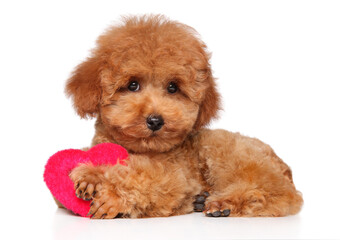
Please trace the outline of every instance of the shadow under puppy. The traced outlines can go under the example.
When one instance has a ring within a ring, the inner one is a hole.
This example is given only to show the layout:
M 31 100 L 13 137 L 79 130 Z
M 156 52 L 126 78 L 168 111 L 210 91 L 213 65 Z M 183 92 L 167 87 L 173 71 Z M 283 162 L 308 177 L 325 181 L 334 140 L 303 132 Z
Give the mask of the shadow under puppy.
M 219 97 L 211 70 L 206 46 L 199 38 L 195 30 L 183 24 L 169 20 L 161 16 L 144 16 L 126 18 L 123 24 L 111 28 L 98 38 L 96 47 L 89 58 L 77 67 L 68 81 L 66 87 L 67 94 L 72 97 L 76 111 L 82 117 L 96 117 L 96 132 L 91 145 L 107 142 L 117 143 L 127 149 L 129 153 L 128 166 L 94 166 L 87 164 L 80 165 L 71 172 L 70 176 L 75 185 L 77 197 L 92 201 L 89 214 L 94 218 L 136 217 L 154 217 L 178 215 L 193 212 L 195 206 L 197 211 L 204 211 L 207 216 L 284 216 L 297 213 L 301 208 L 303 201 L 300 193 L 295 189 L 290 168 L 279 158 L 269 146 L 256 139 L 243 136 L 223 130 L 211 130 L 203 128 L 216 116 L 219 109 Z

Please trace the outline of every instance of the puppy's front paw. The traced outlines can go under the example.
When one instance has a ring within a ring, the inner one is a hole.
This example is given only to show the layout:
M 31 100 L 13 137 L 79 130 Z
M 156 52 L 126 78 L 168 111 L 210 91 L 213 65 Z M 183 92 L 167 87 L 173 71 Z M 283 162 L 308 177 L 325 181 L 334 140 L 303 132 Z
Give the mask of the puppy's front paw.
M 85 181 L 81 181 L 77 183 L 75 187 L 75 193 L 77 197 L 87 201 L 90 201 L 101 189 L 101 183 L 96 183 L 98 184 L 93 183 L 89 183 Z
M 91 215 L 91 218 L 96 219 L 110 219 L 117 218 L 121 216 L 127 216 L 128 214 L 128 209 L 124 206 L 124 202 L 122 198 L 117 195 L 114 192 L 106 190 L 104 186 L 104 189 L 97 194 L 93 199 L 90 206 L 91 206 L 90 210 L 88 214 L 89 215 Z
M 83 199 L 88 201 L 92 199 L 101 189 L 101 177 L 99 176 L 103 175 L 102 171 L 100 169 L 96 168 L 92 165 L 82 164 L 71 171 L 70 175 L 69 175 L 74 184 L 75 192 L 76 196 Z

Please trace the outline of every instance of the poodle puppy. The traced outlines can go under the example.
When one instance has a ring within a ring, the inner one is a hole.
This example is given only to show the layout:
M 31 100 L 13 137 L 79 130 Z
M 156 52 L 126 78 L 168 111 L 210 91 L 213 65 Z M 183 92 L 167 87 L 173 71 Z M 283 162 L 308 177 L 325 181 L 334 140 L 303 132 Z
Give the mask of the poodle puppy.
M 75 109 L 82 118 L 96 117 L 95 132 L 92 145 L 107 142 L 119 144 L 128 150 L 129 154 L 127 165 L 104 166 L 80 165 L 70 173 L 78 197 L 92 202 L 89 214 L 93 218 L 110 219 L 121 216 L 134 218 L 171 216 L 190 213 L 194 211 L 203 211 L 206 215 L 215 217 L 226 216 L 254 217 L 259 216 L 284 216 L 297 213 L 301 208 L 303 201 L 301 194 L 295 189 L 290 168 L 275 154 L 271 147 L 258 140 L 224 130 L 212 130 L 204 128 L 212 119 L 216 118 L 220 107 L 219 96 L 209 62 L 210 54 L 194 29 L 161 16 L 147 16 L 125 18 L 122 24 L 113 26 L 98 38 L 96 47 L 89 58 L 77 66 L 66 85 L 66 94 L 72 98 Z

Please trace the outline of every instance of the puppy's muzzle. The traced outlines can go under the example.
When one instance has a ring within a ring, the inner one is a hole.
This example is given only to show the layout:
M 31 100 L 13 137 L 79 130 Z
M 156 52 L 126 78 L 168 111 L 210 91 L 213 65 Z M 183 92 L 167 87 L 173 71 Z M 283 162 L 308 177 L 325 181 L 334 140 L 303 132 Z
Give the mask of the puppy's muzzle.
M 164 124 L 164 120 L 163 120 L 162 116 L 158 115 L 150 115 L 146 120 L 147 127 L 151 130 L 153 131 L 157 131 L 157 130 L 161 129 Z

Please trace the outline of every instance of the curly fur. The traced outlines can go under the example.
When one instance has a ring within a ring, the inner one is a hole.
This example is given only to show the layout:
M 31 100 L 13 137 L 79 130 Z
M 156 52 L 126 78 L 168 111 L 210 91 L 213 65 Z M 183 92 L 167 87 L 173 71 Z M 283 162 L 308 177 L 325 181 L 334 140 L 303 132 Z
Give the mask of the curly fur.
M 97 117 L 96 130 L 92 145 L 104 142 L 112 142 L 122 145 L 130 152 L 128 166 L 107 166 L 96 169 L 80 166 L 72 171 L 71 178 L 76 184 L 80 182 L 101 184 L 101 191 L 94 195 L 90 214 L 95 218 L 113 218 L 120 214 L 126 217 L 146 217 L 178 215 L 192 212 L 194 196 L 208 190 L 210 194 L 205 203 L 205 211 L 208 215 L 217 211 L 230 210 L 230 216 L 283 216 L 297 213 L 300 209 L 303 201 L 300 193 L 296 190 L 292 180 L 291 170 L 274 152 L 270 147 L 260 141 L 223 130 L 211 130 L 204 128 L 217 114 L 220 105 L 217 91 L 209 62 L 210 54 L 194 29 L 161 16 L 127 17 L 121 25 L 111 27 L 98 39 L 97 46 L 90 57 L 76 68 L 66 86 L 66 93 L 72 97 L 75 109 L 81 117 Z M 159 131 L 153 132 L 146 126 L 146 118 L 153 114 L 162 115 L 165 124 Z M 127 89 L 128 85 L 132 80 L 140 82 L 140 91 L 132 92 Z M 176 83 L 180 90 L 173 94 L 167 93 L 167 87 L 170 82 Z M 97 181 L 92 179 L 99 174 Z

